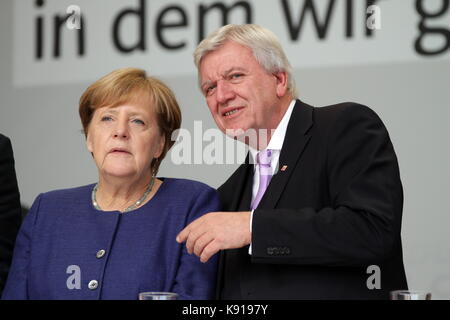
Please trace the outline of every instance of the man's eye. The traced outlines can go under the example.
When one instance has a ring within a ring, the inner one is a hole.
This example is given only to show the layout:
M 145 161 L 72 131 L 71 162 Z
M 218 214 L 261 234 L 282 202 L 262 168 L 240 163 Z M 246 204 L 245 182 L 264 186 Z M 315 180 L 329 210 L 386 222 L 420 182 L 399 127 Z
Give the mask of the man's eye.
M 208 95 L 212 93 L 216 86 L 214 85 L 210 85 L 212 86 L 208 86 L 205 90 L 205 95 Z
M 235 80 L 240 78 L 244 76 L 244 74 L 240 73 L 235 73 L 230 75 L 230 79 Z

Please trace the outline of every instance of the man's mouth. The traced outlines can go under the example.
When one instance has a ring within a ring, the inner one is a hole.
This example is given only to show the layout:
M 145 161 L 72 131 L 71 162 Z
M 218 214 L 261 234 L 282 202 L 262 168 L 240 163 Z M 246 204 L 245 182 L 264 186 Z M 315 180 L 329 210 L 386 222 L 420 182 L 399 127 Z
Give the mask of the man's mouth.
M 226 117 L 230 117 L 241 111 L 244 108 L 242 107 L 237 107 L 239 108 L 235 108 L 227 111 L 223 113 L 222 112 L 222 116 Z

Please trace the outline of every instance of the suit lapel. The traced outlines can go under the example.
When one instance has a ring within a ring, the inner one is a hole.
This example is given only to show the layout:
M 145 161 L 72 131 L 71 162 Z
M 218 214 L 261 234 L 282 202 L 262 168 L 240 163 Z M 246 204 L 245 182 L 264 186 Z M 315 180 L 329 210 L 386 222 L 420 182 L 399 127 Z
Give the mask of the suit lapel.
M 247 166 L 243 183 L 243 187 L 241 191 L 242 192 L 237 211 L 249 211 L 251 206 L 253 180 L 254 168 L 253 164 L 247 164 Z
M 224 185 L 227 185 L 227 190 L 219 190 L 220 193 L 224 193 L 232 197 L 225 201 L 230 204 L 226 206 L 227 211 L 248 211 L 250 207 L 251 197 L 251 190 L 253 178 L 253 165 L 249 163 L 249 155 L 248 153 L 244 164 L 241 165 Z
M 245 162 L 245 163 L 241 165 L 225 183 L 219 188 L 219 193 L 224 197 L 228 198 L 222 198 L 225 211 L 248 211 L 250 207 L 252 193 L 253 173 L 253 164 L 249 163 L 249 155 L 248 153 Z M 248 246 L 238 249 L 224 250 L 220 251 L 218 274 L 216 285 L 216 299 L 223 299 L 224 285 L 224 277 L 231 279 L 238 276 L 241 282 L 241 269 L 237 273 L 234 267 L 238 261 L 248 259 Z M 239 286 L 241 290 L 243 289 Z
M 311 137 L 311 133 L 308 133 L 309 128 L 311 127 L 313 122 L 312 117 L 313 107 L 303 103 L 298 99 L 294 107 L 287 129 L 282 149 L 280 154 L 278 171 L 273 177 L 260 203 L 259 207 L 264 208 L 275 208 L 276 205 L 303 151 Z M 282 170 L 284 165 L 286 168 L 283 172 Z

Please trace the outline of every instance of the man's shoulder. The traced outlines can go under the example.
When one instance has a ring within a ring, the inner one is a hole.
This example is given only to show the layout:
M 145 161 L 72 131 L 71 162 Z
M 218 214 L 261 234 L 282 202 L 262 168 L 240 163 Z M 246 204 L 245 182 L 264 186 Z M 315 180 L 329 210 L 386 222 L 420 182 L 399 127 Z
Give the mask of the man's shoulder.
M 3 135 L 0 132 L 0 149 L 3 150 L 10 150 L 11 148 L 11 144 L 10 140 L 7 136 Z
M 372 109 L 365 105 L 359 103 L 353 102 L 343 102 L 341 103 L 314 108 L 315 120 L 332 121 L 338 119 L 336 118 L 345 117 L 345 115 L 352 115 L 359 116 L 357 115 L 372 116 L 376 116 L 376 113 Z
M 0 142 L 1 142 L 9 140 L 10 139 L 6 136 L 0 133 Z
M 365 124 L 371 124 L 375 123 L 378 124 L 382 123 L 380 118 L 369 106 L 354 102 L 344 102 L 336 104 L 319 107 L 314 107 L 313 114 L 313 125 L 316 133 L 319 133 L 326 136 L 338 128 L 344 128 L 358 126 Z

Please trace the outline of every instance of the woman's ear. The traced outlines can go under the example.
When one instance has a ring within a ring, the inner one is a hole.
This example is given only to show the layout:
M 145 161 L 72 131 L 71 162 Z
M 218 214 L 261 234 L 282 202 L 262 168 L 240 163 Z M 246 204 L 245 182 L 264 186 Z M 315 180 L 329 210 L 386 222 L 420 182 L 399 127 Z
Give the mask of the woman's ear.
M 288 90 L 288 75 L 286 71 L 280 71 L 276 73 L 274 73 L 277 83 L 276 84 L 276 93 L 279 98 L 283 97 L 287 92 Z
M 154 158 L 159 158 L 163 152 L 165 144 L 166 139 L 165 135 L 161 135 L 159 140 L 158 143 L 158 148 L 154 156 Z
M 86 144 L 88 151 L 92 154 L 93 152 L 93 148 L 92 137 L 88 132 L 86 139 Z

